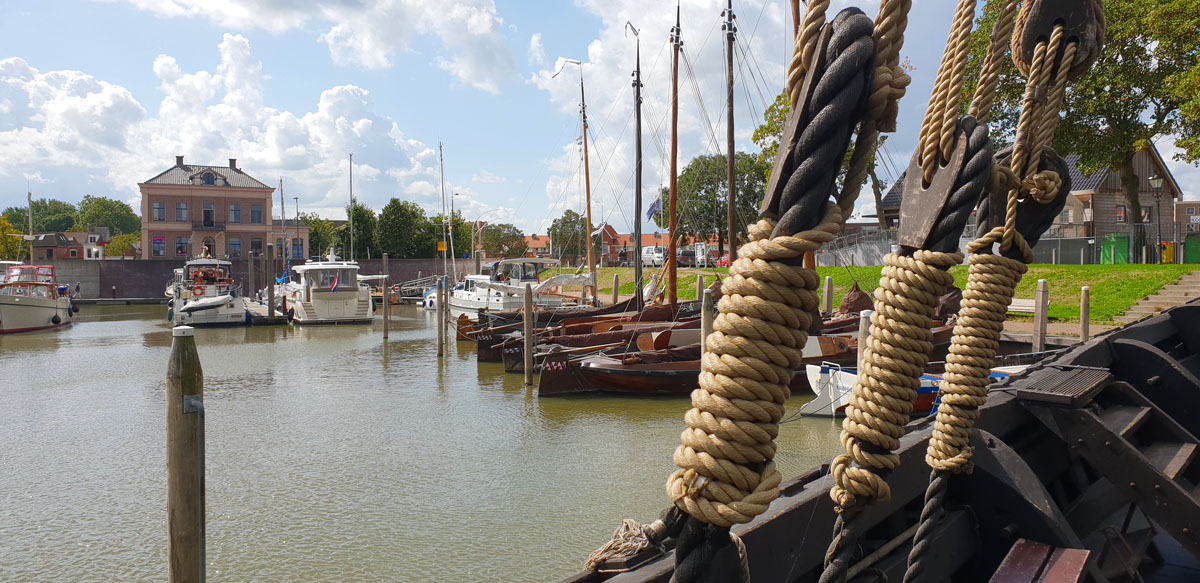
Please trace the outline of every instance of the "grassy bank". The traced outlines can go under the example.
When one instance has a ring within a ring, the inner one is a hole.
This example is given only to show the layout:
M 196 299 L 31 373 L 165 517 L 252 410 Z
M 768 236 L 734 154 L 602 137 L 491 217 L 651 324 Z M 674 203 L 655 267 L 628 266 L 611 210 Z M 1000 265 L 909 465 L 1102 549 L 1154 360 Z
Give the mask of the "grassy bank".
M 1016 297 L 1032 299 L 1035 294 L 1037 279 L 1047 279 L 1050 295 L 1049 317 L 1052 322 L 1079 322 L 1079 289 L 1086 284 L 1091 287 L 1091 321 L 1098 324 L 1112 324 L 1114 317 L 1123 313 L 1140 299 L 1175 281 L 1197 267 L 1189 265 L 1056 265 L 1034 264 L 1023 278 L 1016 291 Z M 832 276 L 835 307 L 856 280 L 863 290 L 869 292 L 877 287 L 882 268 L 878 266 L 860 267 L 821 267 L 817 269 L 819 277 Z M 703 274 L 707 283 L 728 273 L 728 268 L 679 269 L 678 296 L 682 299 L 695 299 L 697 275 Z M 600 268 L 598 275 L 599 295 L 603 298 L 611 296 L 613 274 L 617 274 L 621 283 L 619 293 L 626 296 L 633 293 L 633 268 Z M 957 266 L 951 269 L 959 288 L 966 287 L 967 266 Z M 644 277 L 660 271 L 656 268 L 644 268 Z

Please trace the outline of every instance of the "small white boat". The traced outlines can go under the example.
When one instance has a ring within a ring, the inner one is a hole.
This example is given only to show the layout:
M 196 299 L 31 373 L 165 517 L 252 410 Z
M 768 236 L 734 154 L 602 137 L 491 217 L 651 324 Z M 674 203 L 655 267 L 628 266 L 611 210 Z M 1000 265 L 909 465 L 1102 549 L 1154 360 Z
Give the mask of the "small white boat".
M 247 313 L 241 287 L 233 282 L 230 271 L 232 264 L 228 261 L 209 258 L 198 258 L 187 261 L 182 269 L 175 269 L 175 274 L 165 293 L 168 297 L 168 320 L 176 326 L 227 326 L 246 325 Z
M 35 331 L 69 325 L 72 321 L 72 315 L 79 309 L 71 303 L 68 286 L 57 284 L 53 265 L 25 265 L 4 261 L 5 273 L 0 286 L 0 333 L 9 333 Z
M 501 260 L 485 266 L 483 274 L 469 276 L 452 290 L 449 301 L 451 316 L 456 318 L 463 313 L 474 319 L 480 311 L 499 312 L 515 311 L 524 307 L 524 286 L 531 286 L 534 293 L 534 305 L 540 308 L 555 308 L 564 305 L 565 296 L 556 292 L 561 285 L 585 284 L 589 282 L 588 274 L 561 274 L 542 280 L 541 272 L 559 265 L 559 260 L 544 258 L 515 258 Z
M 805 370 L 810 386 L 815 395 L 814 399 L 804 404 L 800 409 L 800 414 L 804 416 L 819 416 L 830 417 L 843 415 L 857 381 L 857 371 L 853 368 L 844 368 L 835 364 L 823 363 L 819 365 L 807 365 Z M 912 413 L 914 415 L 926 415 L 936 411 L 938 392 L 942 378 L 937 374 L 926 374 L 919 378 L 920 385 Z M 1007 377 L 1025 369 L 1028 365 L 993 367 L 991 375 L 993 381 Z
M 359 264 L 351 261 L 331 261 L 310 262 L 291 268 L 299 275 L 298 280 L 277 286 L 277 295 L 287 307 L 287 313 L 295 324 L 307 324 L 370 323 L 374 316 L 374 304 L 369 286 L 358 277 Z

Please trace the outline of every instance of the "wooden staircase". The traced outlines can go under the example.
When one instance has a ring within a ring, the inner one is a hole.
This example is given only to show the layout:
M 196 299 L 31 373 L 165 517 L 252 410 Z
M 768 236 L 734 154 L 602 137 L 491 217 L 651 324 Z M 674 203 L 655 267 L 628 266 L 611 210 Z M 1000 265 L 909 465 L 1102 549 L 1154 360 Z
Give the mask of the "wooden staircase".
M 1153 315 L 1175 306 L 1183 304 L 1200 296 L 1200 271 L 1194 271 L 1182 277 L 1178 282 L 1163 287 L 1154 294 L 1141 299 L 1123 314 L 1114 318 L 1116 322 L 1124 324 L 1139 320 L 1147 316 Z

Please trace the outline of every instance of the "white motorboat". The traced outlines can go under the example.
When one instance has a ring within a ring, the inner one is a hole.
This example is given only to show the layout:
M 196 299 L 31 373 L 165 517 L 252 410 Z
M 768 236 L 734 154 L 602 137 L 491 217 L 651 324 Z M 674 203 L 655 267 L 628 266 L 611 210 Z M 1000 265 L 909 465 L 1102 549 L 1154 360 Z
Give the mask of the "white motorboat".
M 247 324 L 247 311 L 240 285 L 234 283 L 230 272 L 232 264 L 228 261 L 209 258 L 199 258 L 187 261 L 183 268 L 175 270 L 174 276 L 165 293 L 169 297 L 168 320 L 176 326 L 220 326 L 243 325 Z
M 524 306 L 524 289 L 528 284 L 534 292 L 534 304 L 540 308 L 553 308 L 562 306 L 567 296 L 558 293 L 558 288 L 564 285 L 587 284 L 589 280 L 588 274 L 559 274 L 544 280 L 540 276 L 544 270 L 560 265 L 558 260 L 546 258 L 515 258 L 493 262 L 479 275 L 468 275 L 464 281 L 453 289 L 449 301 L 451 315 L 456 318 L 463 313 L 474 319 L 480 311 L 501 312 L 518 310 Z
M 293 267 L 298 276 L 298 281 L 289 282 L 278 287 L 277 295 L 287 307 L 286 313 L 298 324 L 370 323 L 374 316 L 374 304 L 372 300 L 370 287 L 358 277 L 359 266 L 356 262 L 327 260 L 307 263 Z
M 4 262 L 5 274 L 0 286 L 0 333 L 27 332 L 69 325 L 72 321 L 72 315 L 79 309 L 72 305 L 68 287 L 57 283 L 53 265 L 23 265 L 18 263 Z
M 857 371 L 853 368 L 845 368 L 829 362 L 819 365 L 807 365 L 805 370 L 810 386 L 815 395 L 814 399 L 801 406 L 800 414 L 806 416 L 818 416 L 831 417 L 844 414 L 844 409 L 849 403 L 857 378 Z M 941 374 L 923 374 L 919 380 L 920 385 L 912 411 L 913 415 L 924 415 L 936 412 L 938 392 L 942 378 Z M 991 374 L 993 382 L 1024 370 L 1028 365 L 994 367 Z

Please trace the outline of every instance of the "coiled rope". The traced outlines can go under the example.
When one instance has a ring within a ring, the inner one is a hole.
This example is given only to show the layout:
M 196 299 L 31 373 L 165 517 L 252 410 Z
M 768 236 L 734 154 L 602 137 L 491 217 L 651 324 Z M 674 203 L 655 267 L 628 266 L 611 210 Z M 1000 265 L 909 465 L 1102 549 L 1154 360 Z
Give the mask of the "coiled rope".
M 925 461 L 933 469 L 904 579 L 905 583 L 916 583 L 924 573 L 923 562 L 931 546 L 931 536 L 942 516 L 949 476 L 968 471 L 973 452 L 969 444 L 970 433 L 986 400 L 990 374 L 1009 303 L 1032 257 L 1031 244 L 1035 244 L 1063 203 L 1059 192 L 1070 190 L 1061 161 L 1050 149 L 1068 79 L 1082 74 L 1099 53 L 1099 49 L 1080 52 L 1076 40 L 1063 45 L 1063 25 L 1055 25 L 1049 38 L 1034 46 L 1032 61 L 1026 65 L 1021 61 L 1016 39 L 1025 37 L 1030 11 L 1036 7 L 1037 1 L 1024 4 L 1013 35 L 1013 57 L 1027 80 L 1016 140 L 1010 157 L 1002 152 L 999 170 L 988 189 L 1006 193 L 1004 225 L 990 228 L 993 197 L 989 197 L 979 208 L 980 237 L 968 246 L 970 267 L 958 321 L 955 327 L 939 397 L 940 402 Z M 971 107 L 986 118 L 993 99 L 984 92 L 994 92 L 994 86 L 985 89 L 982 81 Z M 989 68 L 1003 36 L 993 33 L 983 76 L 987 77 Z M 1041 212 L 1018 212 L 1024 199 L 1051 207 Z M 1093 2 L 1093 17 L 1102 19 L 1098 2 Z M 1004 12 L 996 28 L 1003 27 Z M 991 252 L 998 242 L 999 254 Z M 1010 12 L 1012 1 L 1003 9 Z

